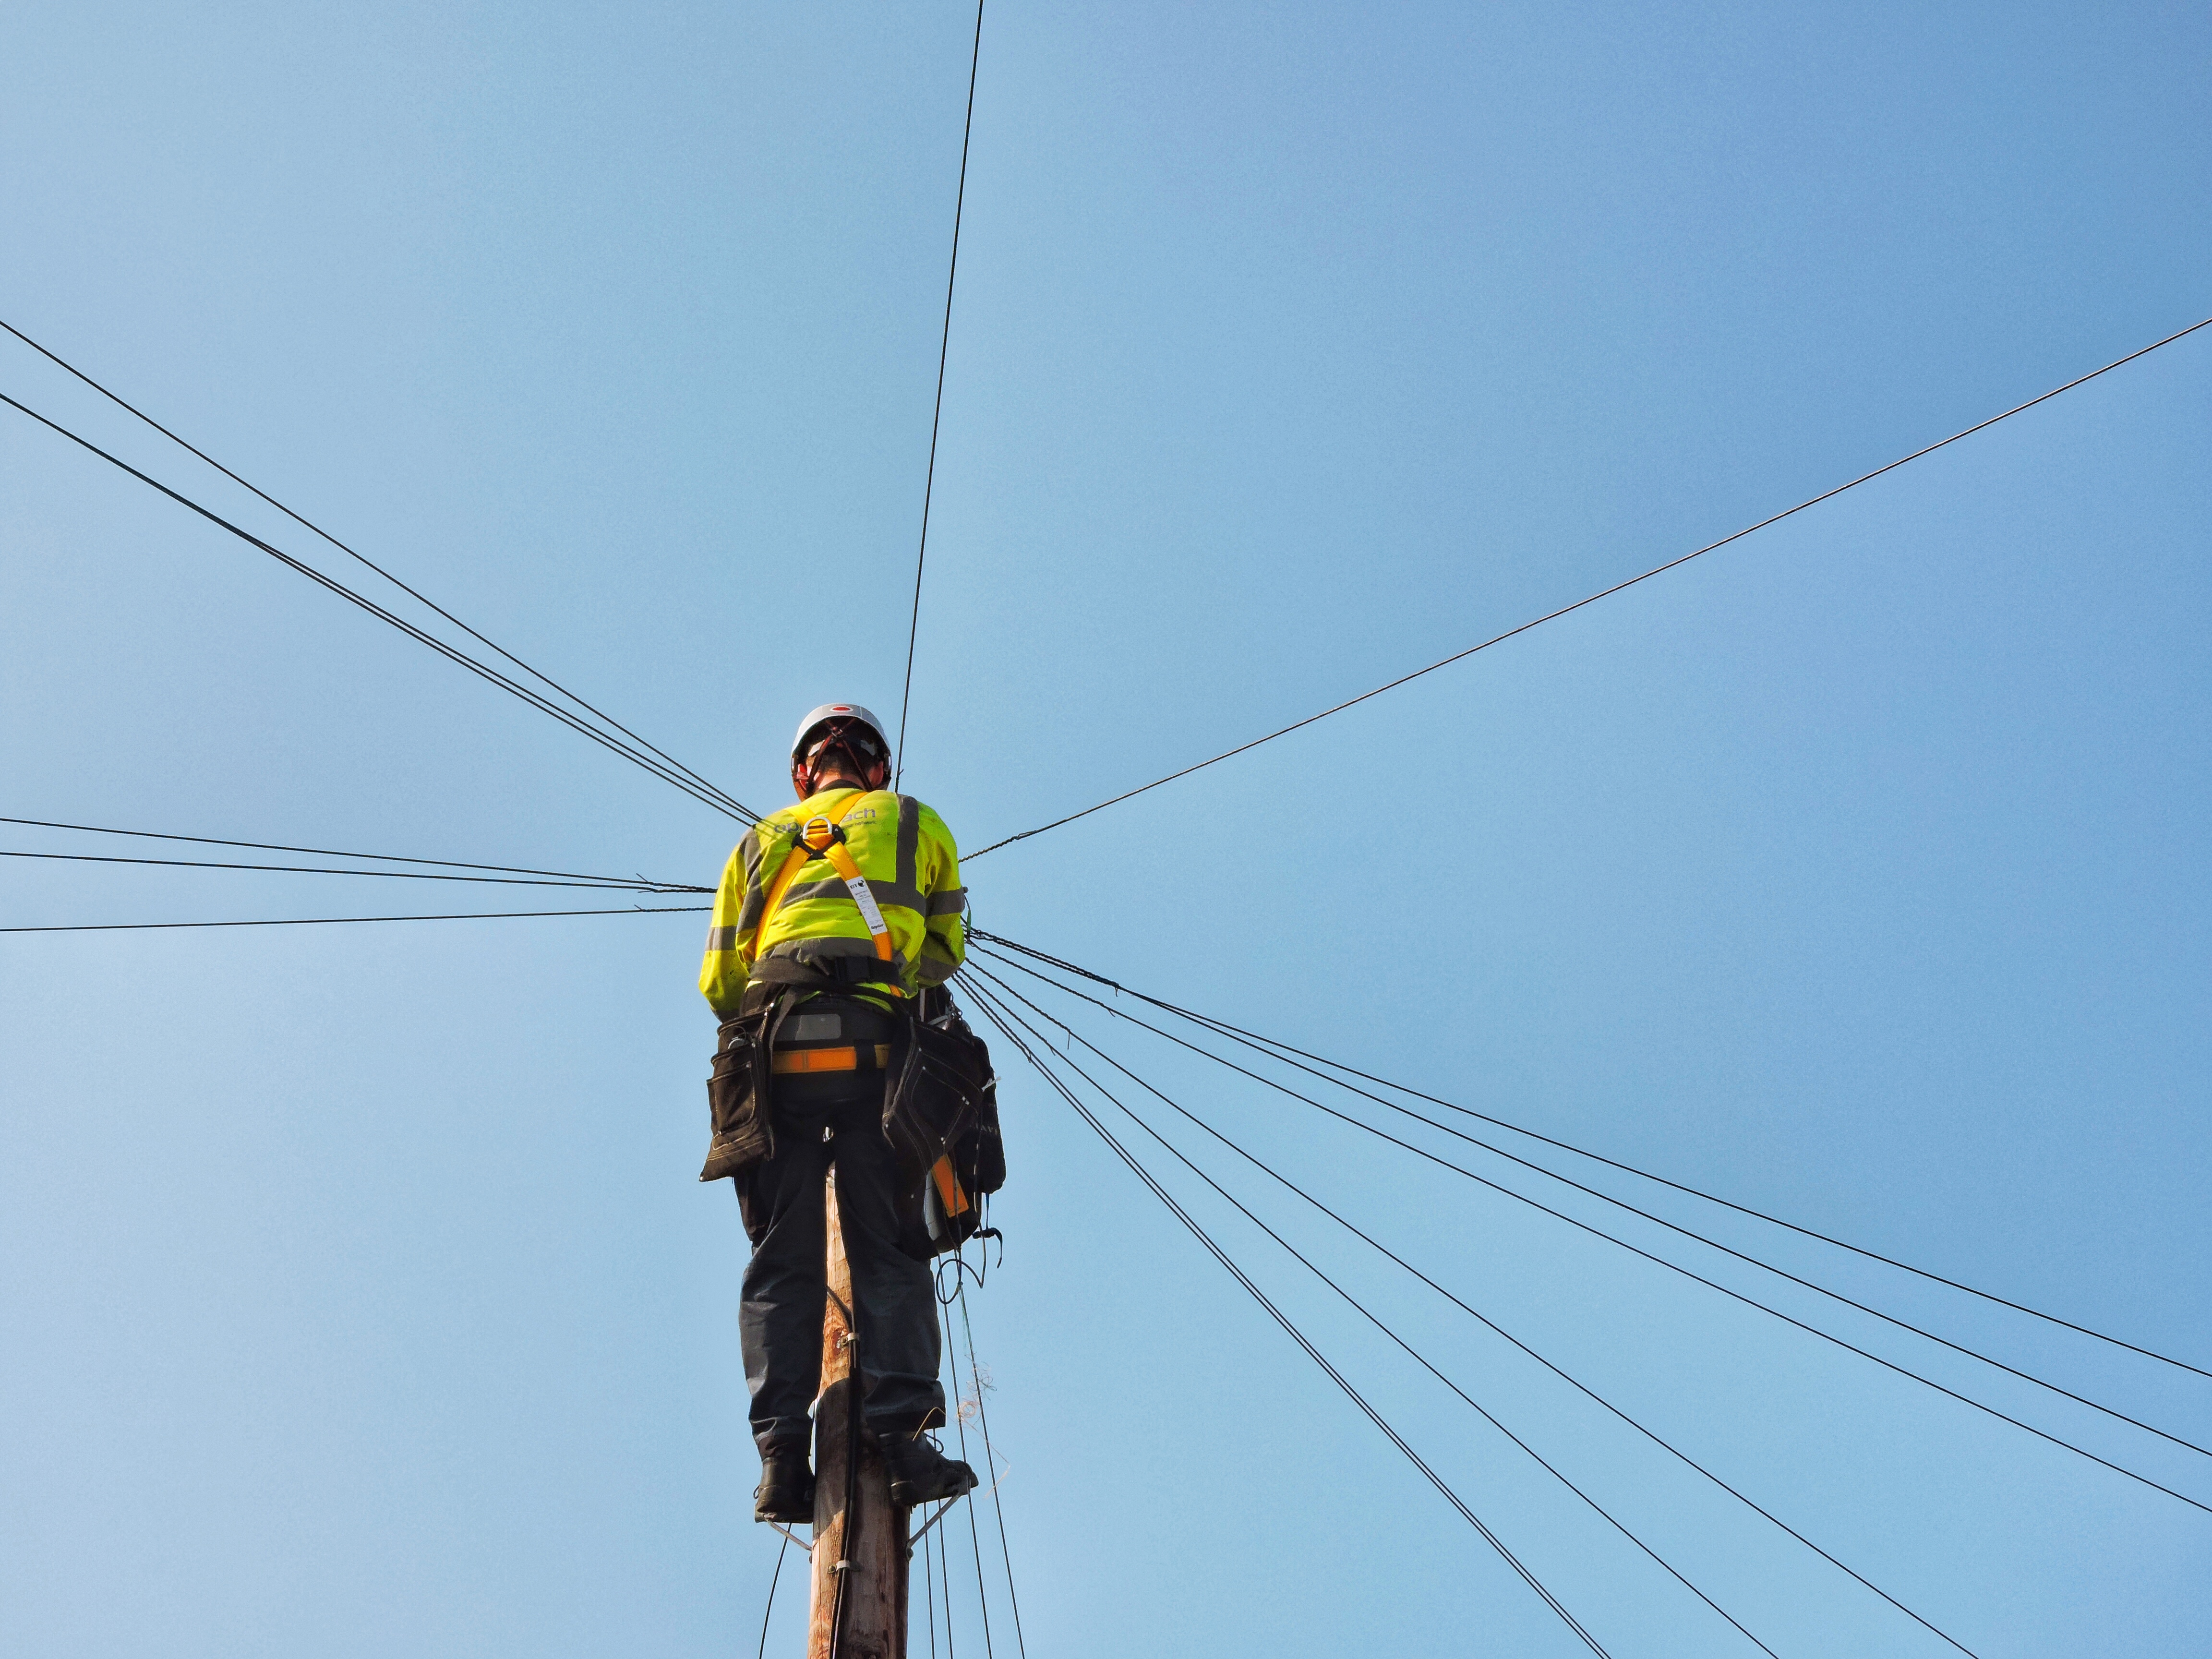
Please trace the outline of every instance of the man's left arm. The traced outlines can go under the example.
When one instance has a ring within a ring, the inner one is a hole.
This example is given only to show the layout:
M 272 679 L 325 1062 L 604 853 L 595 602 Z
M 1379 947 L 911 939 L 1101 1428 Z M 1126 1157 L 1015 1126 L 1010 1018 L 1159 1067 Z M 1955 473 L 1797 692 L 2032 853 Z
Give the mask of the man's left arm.
M 964 961 L 966 895 L 960 880 L 957 848 L 951 834 L 934 811 L 925 806 L 921 817 L 920 888 L 923 896 L 925 930 L 916 968 L 919 982 L 925 987 L 940 985 L 955 973 Z

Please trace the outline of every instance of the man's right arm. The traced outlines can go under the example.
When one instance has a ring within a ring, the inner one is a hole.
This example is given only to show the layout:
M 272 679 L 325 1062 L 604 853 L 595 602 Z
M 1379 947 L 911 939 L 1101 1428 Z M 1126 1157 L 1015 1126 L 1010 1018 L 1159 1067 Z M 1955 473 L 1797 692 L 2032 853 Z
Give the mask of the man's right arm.
M 751 906 L 757 914 L 747 916 L 748 902 L 757 889 L 760 854 L 757 834 L 750 830 L 730 855 L 716 892 L 699 980 L 699 990 L 719 1015 L 736 1013 L 748 981 L 750 948 L 757 922 L 757 902 Z

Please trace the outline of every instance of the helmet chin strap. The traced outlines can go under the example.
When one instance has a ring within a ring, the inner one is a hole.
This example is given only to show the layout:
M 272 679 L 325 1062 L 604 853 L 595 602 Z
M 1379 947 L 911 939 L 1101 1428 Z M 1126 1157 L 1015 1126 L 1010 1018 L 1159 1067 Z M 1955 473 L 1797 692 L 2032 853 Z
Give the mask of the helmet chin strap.
M 794 769 L 794 787 L 802 800 L 823 788 L 825 775 L 835 774 L 850 777 L 866 789 L 882 788 L 881 776 L 887 774 L 889 767 L 881 762 L 867 764 L 842 744 L 831 744 L 807 757 L 799 769 Z

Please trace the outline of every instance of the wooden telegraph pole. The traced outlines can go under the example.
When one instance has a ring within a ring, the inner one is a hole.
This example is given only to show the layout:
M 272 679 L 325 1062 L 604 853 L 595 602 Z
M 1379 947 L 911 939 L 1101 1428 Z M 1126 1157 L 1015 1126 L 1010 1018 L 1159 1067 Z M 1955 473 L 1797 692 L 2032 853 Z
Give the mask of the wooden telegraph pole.
M 878 1449 L 861 1434 L 857 1474 L 848 1462 L 858 1405 L 848 1312 L 853 1306 L 851 1273 L 842 1240 L 833 1168 L 825 1185 L 828 1255 L 822 1375 L 823 1386 L 815 1408 L 817 1490 L 814 1516 L 808 1659 L 905 1659 L 909 1555 L 908 1512 L 890 1502 L 887 1472 Z

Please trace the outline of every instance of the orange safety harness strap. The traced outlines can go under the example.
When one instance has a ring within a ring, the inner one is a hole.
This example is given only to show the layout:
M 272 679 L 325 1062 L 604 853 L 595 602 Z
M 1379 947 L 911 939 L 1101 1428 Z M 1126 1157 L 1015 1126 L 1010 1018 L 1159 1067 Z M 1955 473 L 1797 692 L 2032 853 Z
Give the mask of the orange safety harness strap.
M 895 952 L 887 923 L 861 872 L 842 842 L 833 841 L 823 849 L 823 854 L 845 882 L 870 932 L 878 958 L 887 963 L 894 959 Z
M 799 830 L 799 839 L 770 884 L 763 910 L 753 934 L 755 957 L 770 921 L 779 908 L 801 868 L 816 856 L 826 859 L 851 893 L 871 935 L 877 958 L 887 963 L 896 959 L 890 930 L 867 882 L 843 842 L 841 822 L 861 800 L 875 792 L 859 790 L 825 812 L 808 820 Z M 904 996 L 903 990 L 894 984 L 882 988 L 893 995 Z

